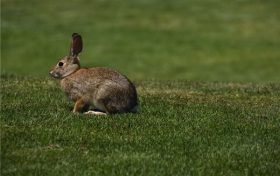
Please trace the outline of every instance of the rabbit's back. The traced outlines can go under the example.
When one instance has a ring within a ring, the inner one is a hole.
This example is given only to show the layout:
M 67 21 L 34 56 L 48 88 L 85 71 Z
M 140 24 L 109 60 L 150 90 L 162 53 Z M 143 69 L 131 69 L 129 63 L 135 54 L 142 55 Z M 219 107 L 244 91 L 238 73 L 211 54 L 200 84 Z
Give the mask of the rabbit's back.
M 110 113 L 121 112 L 126 112 L 131 110 L 138 105 L 137 95 L 135 87 L 128 78 L 113 69 L 98 67 L 96 68 L 84 69 L 80 69 L 74 73 L 68 76 L 61 80 L 61 84 L 62 88 L 68 96 L 71 99 L 75 101 L 79 99 L 82 99 L 92 105 L 96 108 L 102 111 L 106 111 Z

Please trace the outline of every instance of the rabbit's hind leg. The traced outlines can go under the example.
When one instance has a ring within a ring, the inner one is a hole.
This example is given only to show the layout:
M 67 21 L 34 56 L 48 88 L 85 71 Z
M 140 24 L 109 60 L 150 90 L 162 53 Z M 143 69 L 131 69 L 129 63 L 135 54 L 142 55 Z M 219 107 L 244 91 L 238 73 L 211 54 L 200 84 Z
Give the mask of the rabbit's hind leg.
M 97 111 L 90 110 L 86 112 L 83 114 L 96 115 L 107 115 L 105 112 Z

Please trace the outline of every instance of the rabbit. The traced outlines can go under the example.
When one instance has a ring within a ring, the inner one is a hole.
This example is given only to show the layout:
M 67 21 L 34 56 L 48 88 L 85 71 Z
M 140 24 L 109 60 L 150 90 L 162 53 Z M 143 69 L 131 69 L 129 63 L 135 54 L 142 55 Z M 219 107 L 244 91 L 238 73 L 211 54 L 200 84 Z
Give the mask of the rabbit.
M 138 109 L 138 100 L 136 88 L 132 82 L 124 75 L 113 69 L 101 67 L 89 68 L 81 68 L 80 63 L 79 54 L 82 50 L 83 46 L 82 37 L 77 33 L 72 33 L 72 40 L 69 55 L 64 57 L 54 66 L 52 68 L 49 74 L 53 77 L 60 80 L 60 84 L 62 89 L 69 98 L 75 102 L 73 112 L 83 113 L 87 114 L 104 115 L 119 113 L 128 113 L 126 112 L 136 113 Z

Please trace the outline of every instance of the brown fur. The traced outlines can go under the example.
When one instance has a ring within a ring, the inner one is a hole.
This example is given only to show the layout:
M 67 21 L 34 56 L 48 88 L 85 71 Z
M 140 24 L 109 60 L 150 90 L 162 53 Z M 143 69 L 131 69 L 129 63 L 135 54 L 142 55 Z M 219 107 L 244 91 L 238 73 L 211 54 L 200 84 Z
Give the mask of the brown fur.
M 134 112 L 138 104 L 138 101 L 136 89 L 132 82 L 125 76 L 116 71 L 112 69 L 99 67 L 90 69 L 80 68 L 79 58 L 73 54 L 72 56 L 67 56 L 60 60 L 57 65 L 52 68 L 50 74 L 56 78 L 61 79 L 60 83 L 63 90 L 69 98 L 75 102 L 73 112 L 84 112 L 89 110 L 90 108 L 110 114 L 115 113 Z M 75 43 L 82 44 L 81 37 L 77 37 L 81 41 L 71 43 Z M 82 46 L 76 46 L 77 48 Z M 77 40 L 76 36 L 75 40 Z M 71 46 L 72 48 L 75 46 Z

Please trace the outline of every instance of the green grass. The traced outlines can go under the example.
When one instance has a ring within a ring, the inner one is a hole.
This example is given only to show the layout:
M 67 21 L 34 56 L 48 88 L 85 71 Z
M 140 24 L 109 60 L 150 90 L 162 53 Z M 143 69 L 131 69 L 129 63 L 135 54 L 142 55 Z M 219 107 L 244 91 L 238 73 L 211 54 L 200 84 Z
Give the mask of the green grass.
M 6 75 L 2 75 L 1 86 L 2 93 L 1 116 L 2 175 L 135 175 L 280 175 L 280 107 L 280 84 L 227 83 L 183 81 L 145 81 L 137 82 L 137 88 L 140 96 L 141 110 L 138 114 L 125 114 L 102 117 L 74 114 L 70 111 L 73 105 L 60 90 L 56 82 L 50 79 L 20 78 Z
M 1 0 L 1 19 L 1 175 L 230 175 L 280 175 L 280 60 L 280 0 L 237 0 L 233 1 L 215 0 L 72 0 L 65 1 L 51 0 Z M 137 114 L 123 114 L 103 117 L 89 116 L 71 113 L 72 103 L 66 99 L 57 82 L 47 77 L 50 67 L 69 51 L 70 36 L 74 32 L 82 33 L 84 41 L 84 49 L 80 56 L 82 65 L 87 67 L 96 66 L 112 67 L 127 75 L 137 86 L 142 110 Z
M 16 73 L 22 75 L 36 75 L 45 76 L 52 65 L 56 63 L 58 59 L 67 54 L 72 32 L 80 32 L 84 39 L 85 47 L 81 56 L 82 64 L 86 66 L 106 66 L 117 68 L 131 77 L 138 80 L 149 79 L 172 80 L 196 80 L 207 81 L 278 82 L 280 73 L 280 39 L 280 1 L 276 0 L 259 1 L 255 0 L 229 1 L 219 0 L 205 0 L 201 1 L 189 0 L 164 1 L 160 0 L 71 0 L 67 1 L 47 0 L 42 1 L 32 0 L 27 1 L 15 0 L 2 0 L 2 19 L 1 23 L 2 33 L 2 70 L 6 73 Z

